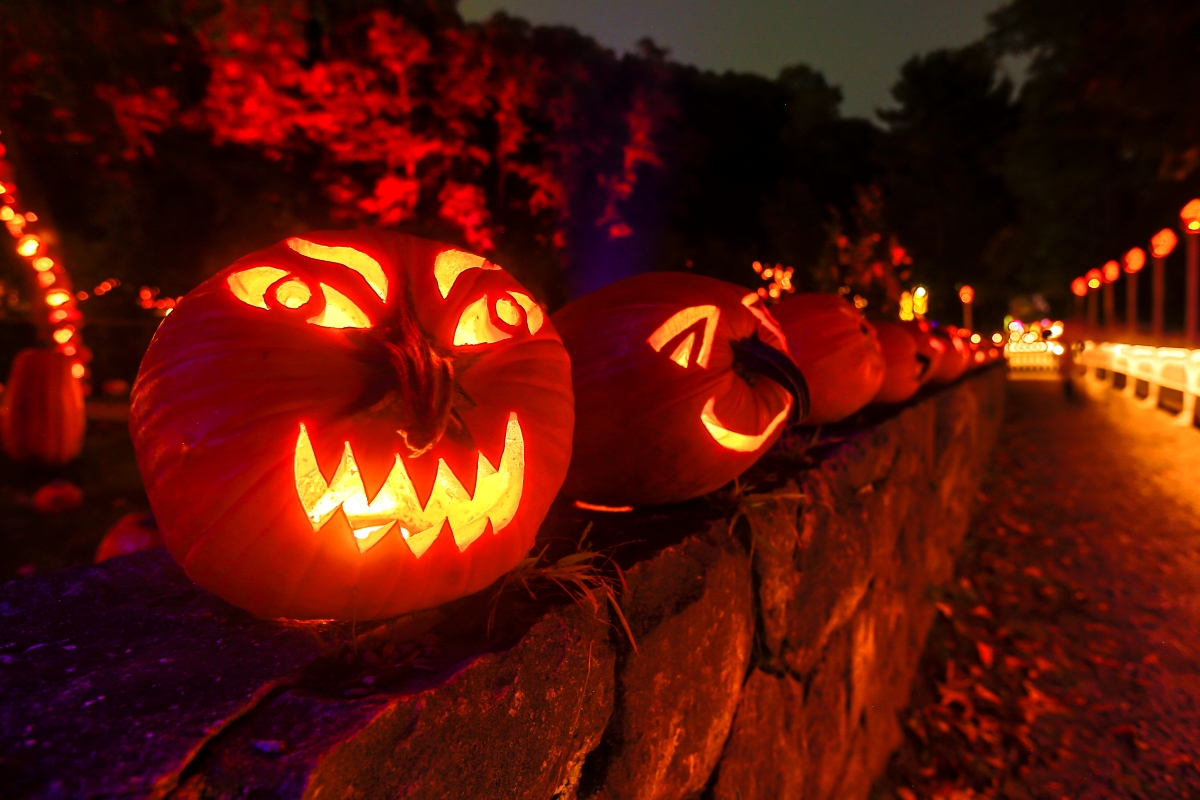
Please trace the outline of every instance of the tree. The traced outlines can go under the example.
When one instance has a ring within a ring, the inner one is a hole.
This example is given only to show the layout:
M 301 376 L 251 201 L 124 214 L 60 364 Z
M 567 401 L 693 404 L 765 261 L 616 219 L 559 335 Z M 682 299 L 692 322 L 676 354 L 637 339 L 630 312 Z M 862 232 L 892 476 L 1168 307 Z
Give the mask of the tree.
M 957 50 L 944 49 L 910 59 L 901 69 L 901 78 L 891 90 L 899 108 L 878 112 L 890 132 L 881 144 L 881 158 L 886 165 L 887 217 L 912 253 L 915 280 L 930 287 L 933 314 L 957 311 L 957 286 L 967 282 L 977 288 L 985 310 L 1003 315 L 1008 286 L 1007 275 L 992 271 L 989 248 L 1017 218 L 1016 204 L 1004 181 L 1004 161 L 1018 119 L 1011 81 L 998 76 L 995 58 L 985 46 L 978 44 Z
M 1021 206 L 1020 222 L 997 256 L 1028 287 L 1043 287 L 1066 309 L 1070 300 L 1067 288 L 1071 279 L 1136 245 L 1144 246 L 1148 236 L 1165 225 L 1175 225 L 1180 206 L 1200 192 L 1200 104 L 1200 6 L 1191 0 L 1012 0 L 990 16 L 989 44 L 1000 54 L 1030 58 L 1028 78 L 1021 91 L 1021 119 L 1006 165 L 1006 180 Z

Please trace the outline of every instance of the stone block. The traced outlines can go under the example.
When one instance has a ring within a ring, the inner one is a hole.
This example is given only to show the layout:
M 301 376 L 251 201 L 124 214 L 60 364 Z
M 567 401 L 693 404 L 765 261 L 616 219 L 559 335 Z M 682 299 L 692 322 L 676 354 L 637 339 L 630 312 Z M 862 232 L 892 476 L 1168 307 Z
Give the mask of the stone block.
M 633 632 L 636 650 L 623 640 L 617 664 L 614 714 L 600 748 L 592 755 L 580 796 L 619 800 L 663 800 L 696 796 L 703 790 L 725 744 L 749 664 L 754 628 L 750 559 L 729 534 L 727 522 L 719 522 L 706 534 L 692 536 L 630 569 L 621 606 Z
M 229 798 L 246 796 L 280 798 L 527 798 L 533 800 L 573 794 L 587 753 L 597 747 L 612 709 L 614 653 L 606 620 L 587 609 L 568 605 L 542 616 L 511 648 L 465 656 L 445 674 L 410 682 L 362 699 L 333 696 L 299 686 L 279 693 L 213 743 L 190 771 L 176 796 L 180 798 Z

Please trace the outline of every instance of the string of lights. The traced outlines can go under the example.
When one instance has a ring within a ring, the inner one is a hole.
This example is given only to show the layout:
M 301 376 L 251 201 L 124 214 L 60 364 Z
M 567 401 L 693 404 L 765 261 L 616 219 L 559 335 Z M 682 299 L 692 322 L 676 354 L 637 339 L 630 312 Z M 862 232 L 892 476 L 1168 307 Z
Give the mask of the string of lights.
M 0 220 L 15 242 L 15 252 L 26 266 L 33 297 L 33 318 L 40 338 L 71 359 L 71 372 L 76 378 L 83 379 L 87 377 L 91 353 L 82 343 L 83 316 L 77 305 L 79 297 L 73 290 L 71 280 L 56 250 L 57 236 L 36 212 L 25 207 L 15 179 L 15 173 L 6 148 L 0 138 Z

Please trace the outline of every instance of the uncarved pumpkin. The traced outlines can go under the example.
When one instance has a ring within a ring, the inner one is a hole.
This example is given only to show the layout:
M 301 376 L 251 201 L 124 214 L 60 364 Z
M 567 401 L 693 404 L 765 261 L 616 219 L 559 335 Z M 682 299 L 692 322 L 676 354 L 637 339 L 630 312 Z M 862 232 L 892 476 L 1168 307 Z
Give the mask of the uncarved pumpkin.
M 65 464 L 78 456 L 82 449 L 86 424 L 84 400 L 80 381 L 71 374 L 72 362 L 67 356 L 56 351 L 30 348 L 19 352 L 14 360 L 0 411 L 0 425 L 5 451 L 14 460 L 56 465 Z
M 786 337 L 790 353 L 806 379 L 810 398 L 810 408 L 806 424 L 816 425 L 836 422 L 850 416 L 871 402 L 881 387 L 885 372 L 885 362 L 876 332 L 853 305 L 837 295 L 825 293 L 795 294 L 774 307 L 772 311 Z
M 883 321 L 873 323 L 876 330 L 885 362 L 885 377 L 873 402 L 886 404 L 903 402 L 917 393 L 930 366 L 928 359 L 919 359 L 917 340 L 902 323 Z
M 717 489 L 752 465 L 792 421 L 802 419 L 808 408 L 803 378 L 787 353 L 786 341 L 757 295 L 723 281 L 682 273 L 654 273 L 624 279 L 567 305 L 553 317 L 571 357 L 576 399 L 575 456 L 563 491 L 585 503 L 610 506 L 643 505 L 682 501 Z
M 94 561 L 98 563 L 113 557 L 130 554 L 163 546 L 163 539 L 152 514 L 143 512 L 133 512 L 122 516 L 105 534 L 97 548 Z
M 132 393 L 131 428 L 149 499 L 168 548 L 196 583 L 261 616 L 371 619 L 432 607 L 487 586 L 524 558 L 565 475 L 570 456 L 573 413 L 568 356 L 552 326 L 526 290 L 499 266 L 448 245 L 383 231 L 318 232 L 284 241 L 241 259 L 184 297 L 158 330 L 147 352 Z

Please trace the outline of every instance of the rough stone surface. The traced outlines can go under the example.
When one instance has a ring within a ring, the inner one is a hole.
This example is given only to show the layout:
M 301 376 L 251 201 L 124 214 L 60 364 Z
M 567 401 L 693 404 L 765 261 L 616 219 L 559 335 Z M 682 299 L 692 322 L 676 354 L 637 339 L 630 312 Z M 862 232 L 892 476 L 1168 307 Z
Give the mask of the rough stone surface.
M 637 644 L 636 651 L 623 639 L 617 667 L 615 713 L 601 746 L 593 755 L 581 795 L 612 800 L 655 800 L 693 796 L 704 788 L 720 756 L 731 725 L 749 663 L 754 627 L 751 575 L 748 555 L 730 536 L 728 523 L 722 521 L 630 569 L 621 605 Z
M 569 605 L 543 617 L 509 650 L 472 656 L 423 688 L 408 686 L 362 699 L 326 696 L 298 686 L 281 692 L 214 742 L 182 785 L 177 797 L 380 798 L 548 798 L 574 790 L 587 753 L 598 745 L 612 708 L 614 654 L 606 621 L 581 608 Z
M 781 489 L 750 497 L 746 509 L 755 539 L 754 568 L 757 579 L 763 652 L 747 683 L 712 791 L 717 800 L 764 798 L 864 798 L 902 736 L 896 715 L 904 706 L 934 612 L 933 589 L 948 580 L 1000 422 L 1004 374 L 994 369 L 907 407 L 891 419 L 841 440 L 818 456 L 818 463 Z
M 285 684 L 320 653 L 316 624 L 299 625 L 259 620 L 194 587 L 164 549 L 109 560 L 103 566 L 70 568 L 33 580 L 16 580 L 0 588 L 0 797 L 90 797 L 116 795 L 155 796 L 170 790 L 193 755 L 228 723 L 249 711 L 274 689 Z
M 559 504 L 541 533 L 553 560 L 582 548 L 614 553 L 609 572 L 637 646 L 636 652 L 599 592 L 574 604 L 554 592 L 491 589 L 432 612 L 391 621 L 365 632 L 350 625 L 256 620 L 194 587 L 162 550 L 6 584 L 0 594 L 0 798 L 81 798 L 517 798 L 569 800 L 864 799 L 900 736 L 896 712 L 904 706 L 933 612 L 933 590 L 948 579 L 1001 417 L 1004 372 L 991 369 L 858 421 L 858 427 L 794 434 L 740 481 L 739 488 L 683 505 L 604 516 Z

